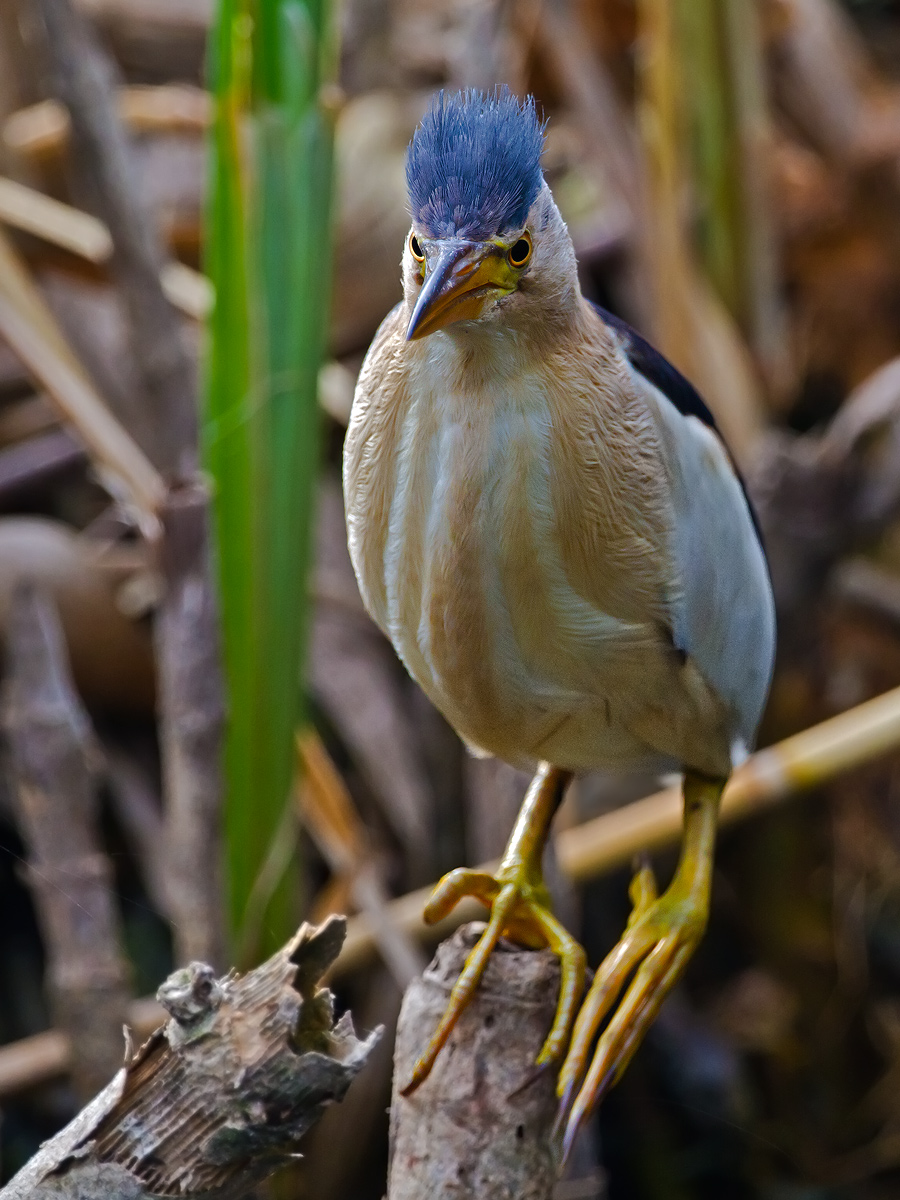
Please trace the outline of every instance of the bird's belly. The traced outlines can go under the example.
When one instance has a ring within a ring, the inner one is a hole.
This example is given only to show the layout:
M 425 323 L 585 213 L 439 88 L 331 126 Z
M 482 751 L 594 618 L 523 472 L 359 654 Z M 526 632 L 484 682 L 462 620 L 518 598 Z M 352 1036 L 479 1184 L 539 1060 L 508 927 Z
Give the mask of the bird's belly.
M 382 622 L 407 668 L 455 728 L 473 747 L 516 763 L 545 758 L 577 770 L 599 765 L 631 766 L 658 758 L 632 729 L 632 714 L 651 698 L 672 694 L 671 662 L 654 631 L 605 614 L 578 595 L 566 577 L 556 531 L 548 451 L 549 424 L 540 410 L 495 412 L 482 422 L 411 419 L 392 502 L 384 561 L 385 609 Z

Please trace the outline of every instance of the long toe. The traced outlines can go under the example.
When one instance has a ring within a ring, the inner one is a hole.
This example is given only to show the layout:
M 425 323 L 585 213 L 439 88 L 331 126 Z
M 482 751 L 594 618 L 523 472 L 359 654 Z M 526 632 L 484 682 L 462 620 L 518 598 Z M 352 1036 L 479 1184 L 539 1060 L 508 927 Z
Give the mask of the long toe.
M 576 1021 L 571 1045 L 559 1077 L 560 1108 L 558 1129 L 562 1137 L 562 1153 L 565 1160 L 581 1127 L 599 1102 L 619 1078 L 647 1032 L 668 993 L 682 975 L 702 932 L 704 915 L 682 897 L 666 895 L 644 907 L 638 915 L 633 914 L 623 938 L 602 963 Z M 608 1016 L 609 1020 L 591 1055 L 593 1043 Z
M 408 1096 L 427 1078 L 439 1053 L 448 1040 L 460 1017 L 470 1001 L 482 977 L 490 956 L 501 936 L 517 898 L 514 885 L 508 884 L 500 889 L 491 907 L 491 915 L 486 929 L 467 958 L 464 967 L 451 992 L 448 1005 L 435 1032 L 415 1066 L 410 1081 L 401 1091 L 401 1095 Z
M 537 1066 L 543 1067 L 560 1060 L 565 1052 L 577 1008 L 583 994 L 586 963 L 584 951 L 544 904 L 544 887 L 524 870 L 500 874 L 498 879 L 478 870 L 457 869 L 438 883 L 426 910 L 427 919 L 434 920 L 446 915 L 463 896 L 472 895 L 491 909 L 487 927 L 468 957 L 437 1029 L 415 1065 L 413 1074 L 401 1093 L 408 1096 L 425 1080 L 478 986 L 497 942 L 504 935 L 530 948 L 550 947 L 560 960 L 560 993 L 554 1021 L 537 1060 Z

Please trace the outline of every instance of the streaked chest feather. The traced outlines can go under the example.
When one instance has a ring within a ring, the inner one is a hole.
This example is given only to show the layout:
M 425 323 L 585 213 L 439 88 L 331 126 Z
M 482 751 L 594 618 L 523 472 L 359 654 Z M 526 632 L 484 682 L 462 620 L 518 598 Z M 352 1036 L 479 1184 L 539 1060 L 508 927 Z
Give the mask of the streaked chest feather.
M 615 663 L 641 642 L 662 608 L 662 593 L 652 550 L 665 534 L 653 521 L 658 471 L 636 454 L 622 456 L 621 431 L 604 428 L 602 405 L 581 403 L 550 365 L 486 377 L 473 370 L 461 377 L 448 363 L 422 357 L 394 397 L 401 410 L 370 422 L 369 436 L 382 442 L 377 453 L 356 452 L 357 469 L 348 495 L 351 544 L 368 603 L 411 671 L 458 726 L 483 729 L 494 720 L 504 723 L 526 708 L 556 712 L 578 706 L 585 695 L 596 696 L 599 677 L 616 687 Z

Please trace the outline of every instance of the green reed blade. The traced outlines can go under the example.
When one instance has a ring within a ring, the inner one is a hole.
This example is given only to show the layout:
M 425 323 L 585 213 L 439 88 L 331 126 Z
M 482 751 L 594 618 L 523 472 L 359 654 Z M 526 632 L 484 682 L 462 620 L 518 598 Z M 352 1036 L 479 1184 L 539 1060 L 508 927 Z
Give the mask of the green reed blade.
M 319 447 L 317 376 L 324 350 L 329 304 L 333 119 L 323 101 L 336 64 L 330 0 L 220 0 L 212 46 L 212 85 L 215 103 L 206 257 L 217 295 L 208 348 L 205 429 L 206 460 L 215 484 L 216 541 L 220 573 L 230 713 L 226 750 L 227 794 L 227 869 L 232 930 L 240 940 L 247 903 L 283 817 L 292 780 L 293 736 L 302 708 L 301 667 L 309 615 L 308 576 Z M 254 955 L 277 947 L 297 923 L 289 886 L 282 885 L 271 899 L 262 923 L 263 942 L 246 949 Z

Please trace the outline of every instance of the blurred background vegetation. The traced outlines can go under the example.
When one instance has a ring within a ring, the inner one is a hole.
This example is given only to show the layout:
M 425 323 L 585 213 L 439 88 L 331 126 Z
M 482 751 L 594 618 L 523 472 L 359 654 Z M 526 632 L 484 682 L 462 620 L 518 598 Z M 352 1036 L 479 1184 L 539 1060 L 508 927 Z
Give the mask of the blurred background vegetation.
M 395 1024 L 401 991 L 427 952 L 390 919 L 389 899 L 501 851 L 526 780 L 502 764 L 474 761 L 412 683 L 362 609 L 346 552 L 339 478 L 340 449 L 357 371 L 379 321 L 400 296 L 399 259 L 408 224 L 403 161 L 412 130 L 436 89 L 504 84 L 535 95 L 549 122 L 545 170 L 576 244 L 585 292 L 636 324 L 693 379 L 714 409 L 761 513 L 780 613 L 779 667 L 761 740 L 773 742 L 900 683 L 900 5 L 892 0 L 344 0 L 337 11 L 324 0 L 77 0 L 63 41 L 51 36 L 61 0 L 9 0 L 0 7 L 0 641 L 22 638 L 25 580 L 56 604 L 73 681 L 53 717 L 79 747 L 93 800 L 84 820 L 107 867 L 102 896 L 85 897 L 62 836 L 71 817 L 62 794 L 56 843 L 22 797 L 23 681 L 4 708 L 0 786 L 0 1170 L 5 1180 L 96 1086 L 88 1064 L 48 1029 L 80 1037 L 65 1001 L 74 984 L 46 920 L 47 891 L 107 914 L 91 948 L 117 981 L 97 1005 L 115 1065 L 122 1021 L 151 1028 L 158 1012 L 145 1001 L 177 957 L 249 965 L 304 919 L 335 910 L 368 914 L 379 951 L 340 975 L 336 988 L 361 1028 Z M 720 841 L 710 930 L 684 983 L 591 1130 L 559 1199 L 886 1200 L 900 1194 L 900 764 L 895 756 L 727 830 Z M 379 1200 L 385 1184 L 391 1046 L 387 1036 L 343 1105 L 328 1114 L 279 1196 Z M 575 889 L 556 874 L 557 903 L 596 963 L 617 938 L 628 912 L 626 871 Z M 654 790 L 654 779 L 580 779 L 559 819 L 569 825 Z M 218 662 L 226 671 L 229 717 L 223 728 Z

